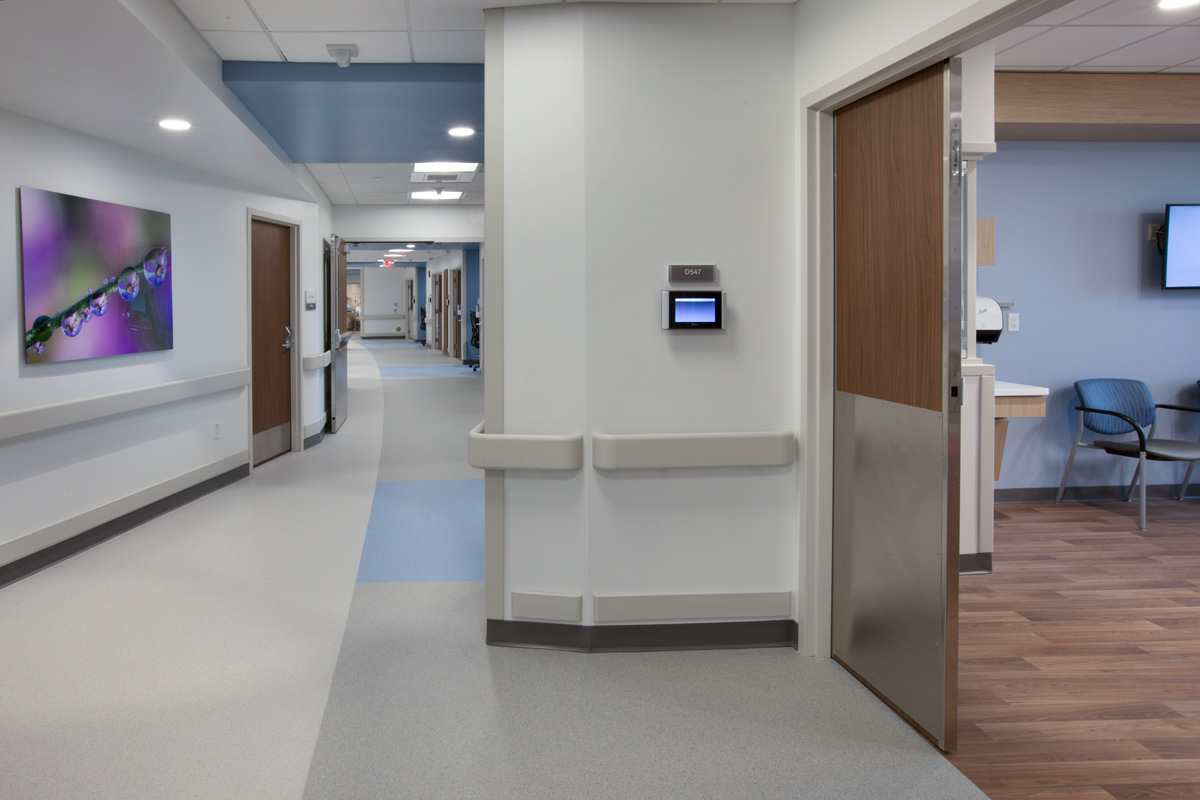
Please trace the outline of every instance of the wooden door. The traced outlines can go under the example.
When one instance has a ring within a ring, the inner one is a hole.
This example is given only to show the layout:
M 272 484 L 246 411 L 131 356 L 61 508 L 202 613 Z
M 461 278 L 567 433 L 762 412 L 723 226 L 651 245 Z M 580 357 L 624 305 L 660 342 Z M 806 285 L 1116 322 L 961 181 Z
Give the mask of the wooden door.
M 291 449 L 291 391 L 292 347 L 290 302 L 291 294 L 291 227 L 252 219 L 251 267 L 252 439 L 252 462 L 258 465 Z
M 835 113 L 835 317 L 834 506 L 832 645 L 834 657 L 938 746 L 948 751 L 955 747 L 957 731 L 958 454 L 961 399 L 963 190 L 961 180 L 958 61 L 936 65 L 853 103 Z

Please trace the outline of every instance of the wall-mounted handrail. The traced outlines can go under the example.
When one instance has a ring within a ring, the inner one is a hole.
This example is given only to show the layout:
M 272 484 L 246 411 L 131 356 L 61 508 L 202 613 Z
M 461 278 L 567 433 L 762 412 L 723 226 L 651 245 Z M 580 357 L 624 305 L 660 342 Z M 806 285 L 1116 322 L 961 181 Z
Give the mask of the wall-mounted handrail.
M 251 374 L 249 369 L 240 369 L 227 372 L 175 381 L 24 409 L 0 413 L 0 440 L 37 433 L 73 424 L 77 424 L 164 404 L 248 386 Z
M 330 350 L 316 355 L 307 355 L 302 357 L 302 370 L 306 372 L 317 370 L 330 365 L 332 359 Z
M 575 470 L 583 467 L 583 436 L 578 434 L 567 435 L 485 434 L 482 420 L 468 435 L 468 462 L 474 468 L 494 470 Z
M 611 470 L 687 468 L 772 467 L 792 465 L 795 455 L 795 434 L 790 429 L 780 431 L 652 434 L 592 434 L 592 462 L 597 469 Z

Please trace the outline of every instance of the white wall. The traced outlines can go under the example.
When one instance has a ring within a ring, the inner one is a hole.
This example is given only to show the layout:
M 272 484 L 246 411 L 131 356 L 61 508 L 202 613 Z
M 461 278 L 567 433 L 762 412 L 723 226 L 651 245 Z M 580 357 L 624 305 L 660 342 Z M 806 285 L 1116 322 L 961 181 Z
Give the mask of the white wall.
M 321 246 L 318 205 L 245 192 L 226 179 L 0 110 L 0 220 L 0 252 L 7 263 L 8 278 L 0 297 L 0 329 L 16 338 L 23 330 L 17 187 L 24 185 L 166 212 L 171 214 L 174 322 L 174 350 L 51 365 L 25 365 L 21 347 L 0 348 L 0 413 L 247 368 L 247 208 L 298 220 L 301 224 L 300 260 L 303 285 L 320 289 Z M 244 451 L 249 437 L 245 388 L 38 435 L 0 441 L 0 506 L 9 509 L 0 536 L 1 544 Z M 321 311 L 302 312 L 300 339 L 306 353 L 321 351 Z M 320 419 L 323 400 L 318 377 L 305 381 L 303 422 Z M 212 424 L 221 423 L 221 439 L 212 439 Z
M 380 337 L 399 337 L 407 335 L 407 315 L 405 289 L 405 279 L 413 274 L 409 269 L 378 267 L 363 267 L 360 272 L 363 298 L 361 331 L 363 338 Z M 404 316 L 404 319 L 366 319 L 371 315 Z
M 458 206 L 410 205 L 334 205 L 333 210 L 333 229 L 337 235 L 348 241 L 482 241 L 484 233 L 483 224 L 483 209 L 481 205 Z
M 504 15 L 505 433 L 608 433 L 750 431 L 793 429 L 795 222 L 792 6 L 651 6 L 599 5 L 508 9 Z M 643 594 L 797 590 L 798 525 L 793 469 L 601 474 L 590 468 L 590 454 L 581 473 L 556 476 L 510 473 L 505 480 L 506 576 L 509 590 L 583 593 L 585 623 L 592 622 L 589 593 Z M 659 329 L 659 300 L 669 263 L 716 263 L 729 296 L 727 331 L 715 334 L 667 334 Z

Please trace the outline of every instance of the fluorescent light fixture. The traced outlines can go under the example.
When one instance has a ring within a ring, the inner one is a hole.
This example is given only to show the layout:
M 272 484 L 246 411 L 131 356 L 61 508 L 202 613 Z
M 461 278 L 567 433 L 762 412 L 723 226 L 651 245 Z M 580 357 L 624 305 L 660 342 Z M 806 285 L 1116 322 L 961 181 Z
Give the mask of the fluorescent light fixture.
M 171 118 L 160 120 L 159 126 L 167 130 L 176 131 L 184 131 L 192 128 L 191 123 L 183 119 Z
M 410 194 L 411 199 L 418 200 L 456 200 L 460 199 L 463 193 L 460 191 L 453 191 L 434 190 L 430 191 L 417 191 Z
M 451 162 L 424 162 L 414 164 L 414 172 L 419 173 L 459 173 L 474 172 L 478 169 L 479 163 Z
M 448 131 L 449 135 L 457 137 L 466 137 L 474 135 L 475 130 L 469 127 L 463 126 L 459 126 L 452 128 Z
M 1161 0 L 1158 5 L 1160 9 L 1171 10 L 1186 8 L 1200 4 L 1200 0 Z

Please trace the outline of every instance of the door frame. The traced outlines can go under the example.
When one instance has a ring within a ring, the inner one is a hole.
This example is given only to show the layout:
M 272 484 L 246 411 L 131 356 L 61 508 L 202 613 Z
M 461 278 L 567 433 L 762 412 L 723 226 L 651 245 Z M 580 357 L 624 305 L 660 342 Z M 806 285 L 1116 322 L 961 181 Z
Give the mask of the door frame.
M 808 432 L 801 448 L 801 475 L 807 501 L 801 519 L 802 529 L 810 532 L 799 558 L 804 592 L 797 599 L 801 628 L 799 648 L 802 654 L 826 658 L 831 656 L 833 497 L 834 321 L 834 111 L 912 74 L 990 40 L 1063 5 L 1070 0 L 995 0 L 980 2 L 800 99 L 797 113 L 799 141 L 799 219 L 801 232 L 799 298 L 805 342 L 801 352 L 798 390 L 804 404 L 801 430 Z
M 290 327 L 293 338 L 293 345 L 289 352 L 291 393 L 291 443 L 289 453 L 303 450 L 302 400 L 302 332 L 300 327 L 303 316 L 301 311 L 300 268 L 300 236 L 301 220 L 248 207 L 246 215 L 246 250 L 247 254 L 246 287 L 247 296 L 246 339 L 246 362 L 251 374 L 247 389 L 247 450 L 250 454 L 250 468 L 253 472 L 253 366 L 251 332 L 253 315 L 252 299 L 252 222 L 257 220 L 287 227 L 290 231 L 289 302 Z

